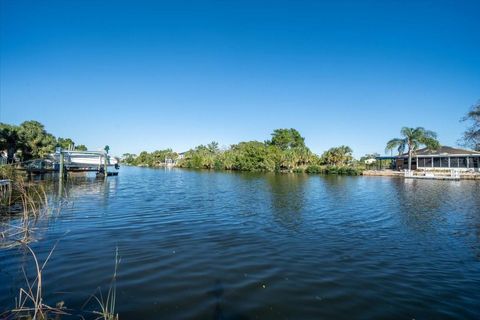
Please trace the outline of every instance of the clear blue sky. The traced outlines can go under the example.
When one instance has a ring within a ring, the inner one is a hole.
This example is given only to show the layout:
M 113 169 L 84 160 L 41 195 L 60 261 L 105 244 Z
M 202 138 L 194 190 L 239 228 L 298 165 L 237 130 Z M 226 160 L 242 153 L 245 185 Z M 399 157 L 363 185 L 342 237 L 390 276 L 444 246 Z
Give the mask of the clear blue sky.
M 109 144 L 114 154 L 171 147 L 178 152 L 214 140 L 224 145 L 250 140 L 266 140 L 274 128 L 293 127 L 300 131 L 313 151 L 319 153 L 333 146 L 348 143 L 358 156 L 372 152 L 383 152 L 386 140 L 398 136 L 401 126 L 423 126 L 438 133 L 443 145 L 455 145 L 465 127 L 459 120 L 480 97 L 480 1 L 136 1 L 45 1 L 1 0 L 1 20 L 0 121 L 15 124 L 32 119 L 42 122 L 51 133 L 97 148 Z

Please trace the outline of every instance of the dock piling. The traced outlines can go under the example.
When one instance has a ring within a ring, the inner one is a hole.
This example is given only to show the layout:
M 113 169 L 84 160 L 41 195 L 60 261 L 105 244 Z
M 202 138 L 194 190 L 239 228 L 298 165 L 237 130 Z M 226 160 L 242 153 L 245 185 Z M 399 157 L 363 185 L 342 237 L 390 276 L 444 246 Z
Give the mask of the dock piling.
M 62 150 L 60 150 L 60 165 L 59 169 L 60 179 L 63 179 L 64 175 L 64 154 Z

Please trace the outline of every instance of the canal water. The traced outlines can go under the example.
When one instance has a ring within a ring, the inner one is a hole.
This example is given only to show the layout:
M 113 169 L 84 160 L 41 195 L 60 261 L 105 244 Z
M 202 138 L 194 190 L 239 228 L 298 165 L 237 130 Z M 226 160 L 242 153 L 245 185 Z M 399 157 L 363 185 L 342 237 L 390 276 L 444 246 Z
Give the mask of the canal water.
M 80 314 L 89 319 L 97 318 L 91 311 L 99 309 L 95 301 L 89 298 L 99 287 L 106 295 L 114 270 L 116 250 L 119 259 L 117 275 L 116 310 L 122 319 L 450 319 L 480 319 L 480 183 L 472 181 L 419 181 L 385 177 L 314 176 L 290 174 L 261 174 L 136 168 L 123 167 L 118 177 L 110 177 L 106 180 L 82 176 L 65 184 L 64 196 L 51 193 L 51 204 L 61 204 L 61 210 L 36 222 L 32 247 L 41 262 L 55 248 L 43 272 L 44 302 L 52 306 L 63 300 L 76 320 Z M 25 287 L 24 267 L 28 276 L 32 275 L 32 259 L 24 248 L 0 249 L 0 313 L 14 307 L 19 288 Z

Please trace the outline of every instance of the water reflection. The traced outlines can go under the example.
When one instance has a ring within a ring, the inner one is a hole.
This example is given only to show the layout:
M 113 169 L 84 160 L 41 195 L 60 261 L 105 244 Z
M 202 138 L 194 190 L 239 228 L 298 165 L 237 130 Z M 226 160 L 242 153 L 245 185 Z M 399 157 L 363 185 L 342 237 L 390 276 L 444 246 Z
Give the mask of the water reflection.
M 90 174 L 77 174 L 75 175 L 71 175 L 64 179 L 54 181 L 58 190 L 55 194 L 56 198 L 60 201 L 64 200 L 73 201 L 78 198 L 87 196 L 88 197 L 94 196 L 96 199 L 101 200 L 100 203 L 104 206 L 108 205 L 109 198 L 117 192 L 118 188 L 118 177 L 98 178 Z
M 451 181 L 436 181 L 405 179 L 398 179 L 394 185 L 395 197 L 404 224 L 412 230 L 421 232 L 430 231 L 434 231 L 445 218 L 445 210 L 441 210 L 455 191 L 457 191 L 459 182 Z
M 302 222 L 302 214 L 305 204 L 305 183 L 307 182 L 308 176 L 304 175 L 290 174 L 271 174 L 266 176 L 266 180 L 269 188 L 272 212 L 274 216 L 274 220 L 284 227 L 291 229 L 298 229 Z

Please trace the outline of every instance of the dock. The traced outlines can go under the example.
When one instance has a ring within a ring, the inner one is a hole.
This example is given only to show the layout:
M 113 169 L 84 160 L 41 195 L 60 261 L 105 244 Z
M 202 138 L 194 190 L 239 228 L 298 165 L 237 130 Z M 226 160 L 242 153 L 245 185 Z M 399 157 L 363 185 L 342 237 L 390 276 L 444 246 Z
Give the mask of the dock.
M 119 170 L 119 159 L 108 155 L 108 150 L 102 151 L 89 151 L 63 150 L 58 148 L 54 154 L 51 154 L 47 159 L 36 159 L 25 162 L 19 170 L 23 170 L 30 174 L 58 173 L 62 177 L 69 172 L 96 172 L 98 176 L 117 176 L 119 172 L 111 169 Z
M 4 204 L 5 200 L 8 203 L 12 202 L 11 201 L 12 187 L 12 181 L 8 179 L 0 179 L 0 204 Z
M 414 171 L 411 171 L 405 170 L 404 177 L 407 179 L 415 179 L 436 180 L 452 180 L 457 181 L 461 179 L 459 170 L 451 170 L 450 175 L 436 175 L 432 172 L 426 172 L 422 174 L 414 174 Z

